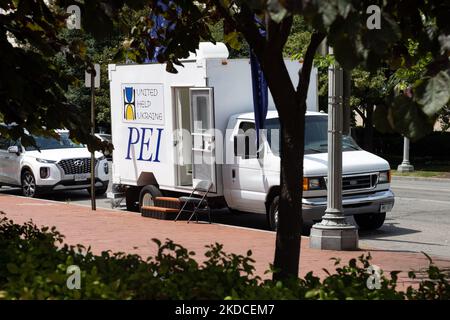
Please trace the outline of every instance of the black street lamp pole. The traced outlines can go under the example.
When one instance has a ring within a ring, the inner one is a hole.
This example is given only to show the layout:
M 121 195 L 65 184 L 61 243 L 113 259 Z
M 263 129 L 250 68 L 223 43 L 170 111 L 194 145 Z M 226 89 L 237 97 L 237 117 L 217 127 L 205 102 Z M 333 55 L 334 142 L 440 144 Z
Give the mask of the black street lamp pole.
M 95 135 L 95 78 L 96 74 L 94 66 L 92 66 L 90 71 L 90 75 L 91 101 L 91 135 L 92 141 L 94 141 Z M 95 151 L 92 146 L 91 151 L 91 157 L 90 174 L 91 206 L 92 210 L 96 210 L 95 184 Z

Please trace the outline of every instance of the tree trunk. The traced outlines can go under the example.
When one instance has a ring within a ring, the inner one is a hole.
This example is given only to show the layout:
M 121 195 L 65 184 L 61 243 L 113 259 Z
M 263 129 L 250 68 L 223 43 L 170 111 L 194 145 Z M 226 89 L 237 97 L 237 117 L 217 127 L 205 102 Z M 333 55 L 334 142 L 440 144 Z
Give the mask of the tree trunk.
M 276 23 L 270 19 L 266 27 L 267 33 L 266 39 L 262 38 L 254 22 L 254 14 L 244 5 L 240 16 L 243 20 L 240 28 L 259 60 L 269 88 L 277 108 L 281 126 L 280 194 L 278 206 L 278 224 L 274 262 L 275 271 L 273 275 L 273 280 L 281 280 L 291 277 L 298 277 L 302 222 L 302 193 L 305 117 L 307 96 L 313 59 L 318 46 L 324 38 L 326 34 L 316 33 L 312 34 L 310 43 L 305 54 L 303 66 L 299 73 L 299 82 L 296 90 L 291 80 L 283 58 L 283 48 L 289 35 L 292 24 L 292 16 L 284 19 L 281 23 Z
M 284 119 L 281 130 L 281 142 L 280 195 L 278 211 L 278 224 L 274 262 L 275 269 L 280 271 L 274 273 L 273 280 L 282 280 L 294 276 L 298 276 L 301 240 L 302 218 L 302 181 L 303 173 L 304 125 L 304 114 L 299 114 L 299 118 Z
M 300 104 L 286 68 L 281 53 L 279 56 L 269 55 L 270 60 L 264 61 L 263 66 L 268 84 L 278 111 L 281 126 L 280 157 L 280 195 L 278 207 L 278 224 L 274 262 L 276 272 L 272 275 L 274 280 L 281 280 L 298 275 L 300 251 L 302 222 L 302 208 L 301 203 L 302 195 L 304 132 L 304 122 L 306 106 L 306 102 Z
M 298 277 L 302 226 L 303 167 L 306 102 L 312 65 L 315 52 L 325 35 L 313 32 L 310 43 L 305 54 L 303 66 L 299 73 L 299 82 L 296 90 L 293 85 L 283 59 L 282 50 L 277 50 L 270 46 L 259 57 L 269 87 L 278 111 L 281 127 L 280 195 L 278 207 L 278 224 L 274 262 L 275 272 L 273 276 L 274 281 L 283 280 L 292 277 Z

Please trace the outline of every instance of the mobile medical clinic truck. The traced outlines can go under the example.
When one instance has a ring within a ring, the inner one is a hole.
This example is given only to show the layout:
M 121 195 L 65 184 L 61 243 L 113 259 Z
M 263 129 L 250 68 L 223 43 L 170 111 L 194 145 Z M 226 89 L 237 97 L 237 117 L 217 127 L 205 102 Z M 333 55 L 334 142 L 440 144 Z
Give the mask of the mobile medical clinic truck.
M 228 59 L 228 50 L 224 44 L 201 43 L 197 52 L 184 61 L 177 74 L 167 73 L 164 64 L 151 63 L 147 64 L 109 65 L 111 107 L 112 141 L 114 146 L 112 171 L 113 191 L 107 195 L 113 199 L 123 192 L 129 210 L 146 209 L 164 212 L 177 210 L 178 205 L 173 205 L 180 195 L 189 195 L 199 182 L 206 181 L 213 183 L 207 195 L 210 202 L 222 203 L 232 209 L 267 214 L 270 226 L 276 229 L 280 163 L 275 134 L 262 136 L 258 152 L 250 151 L 256 143 L 246 139 L 244 148 L 237 147 L 237 137 L 241 138 L 243 132 L 255 128 L 250 59 Z M 348 204 L 347 214 L 371 214 L 370 223 L 376 215 L 378 227 L 382 216 L 392 208 L 394 199 L 389 187 L 389 165 L 383 159 L 359 149 L 354 142 L 349 140 L 354 152 L 348 157 L 344 156 L 344 187 L 344 204 Z M 311 178 L 311 189 L 304 192 L 303 207 L 311 220 L 319 220 L 324 212 L 326 200 L 326 147 L 324 152 L 305 156 L 304 174 L 307 179 Z M 307 99 L 307 115 L 306 130 L 310 129 L 312 140 L 326 136 L 326 114 L 318 113 L 317 78 L 317 69 L 313 68 Z M 279 129 L 278 117 L 270 92 L 266 125 L 273 129 Z M 285 64 L 294 84 L 298 83 L 299 62 L 286 59 Z

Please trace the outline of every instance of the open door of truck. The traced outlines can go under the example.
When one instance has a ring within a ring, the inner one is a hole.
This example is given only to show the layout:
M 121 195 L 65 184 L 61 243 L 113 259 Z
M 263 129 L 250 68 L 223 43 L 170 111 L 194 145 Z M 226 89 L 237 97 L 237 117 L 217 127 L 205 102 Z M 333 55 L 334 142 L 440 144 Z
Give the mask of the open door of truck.
M 216 170 L 215 151 L 214 120 L 213 88 L 190 88 L 189 92 L 190 96 L 191 114 L 191 131 L 193 140 L 192 143 L 192 154 L 193 158 L 192 173 L 193 183 L 194 187 L 199 181 L 208 180 L 213 183 L 212 192 L 216 192 Z

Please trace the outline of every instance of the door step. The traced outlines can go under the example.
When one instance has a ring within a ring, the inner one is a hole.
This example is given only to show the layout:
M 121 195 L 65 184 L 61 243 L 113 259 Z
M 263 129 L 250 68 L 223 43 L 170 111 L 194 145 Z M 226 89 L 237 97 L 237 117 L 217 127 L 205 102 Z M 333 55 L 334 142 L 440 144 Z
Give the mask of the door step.
M 153 201 L 154 201 L 154 206 L 143 206 L 141 209 L 141 216 L 146 217 L 164 220 L 174 220 L 177 215 L 182 207 L 184 203 L 177 198 L 167 197 L 155 197 Z M 179 217 L 179 220 L 187 220 L 191 213 L 187 212 L 183 212 Z
M 177 209 L 181 209 L 183 203 L 178 199 L 180 198 L 166 197 L 157 197 L 155 198 L 154 199 L 154 205 L 158 207 L 169 208 Z
M 175 218 L 179 211 L 178 209 L 167 208 L 154 206 L 145 206 L 141 208 L 141 215 L 144 217 L 154 218 L 158 219 L 167 220 L 171 220 Z

